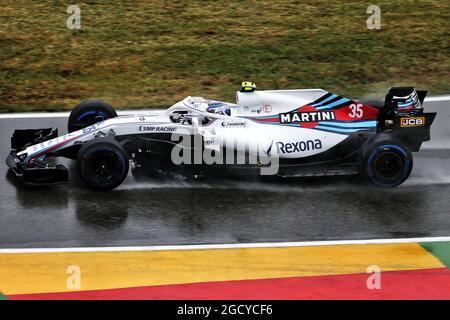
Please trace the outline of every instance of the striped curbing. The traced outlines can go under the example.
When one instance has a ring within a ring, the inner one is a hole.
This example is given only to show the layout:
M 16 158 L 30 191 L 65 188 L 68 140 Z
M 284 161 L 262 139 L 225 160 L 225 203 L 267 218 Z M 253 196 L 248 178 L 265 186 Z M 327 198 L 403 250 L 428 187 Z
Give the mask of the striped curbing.
M 450 268 L 450 242 L 425 242 L 421 243 L 422 246 L 436 257 L 444 264 L 449 268 Z
M 0 288 L 11 299 L 36 299 L 117 298 L 121 295 L 127 298 L 170 299 L 195 297 L 200 298 L 251 298 L 238 287 L 245 286 L 259 298 L 258 292 L 266 292 L 264 298 L 323 298 L 344 297 L 337 293 L 345 289 L 350 298 L 366 297 L 370 294 L 379 298 L 445 298 L 450 277 L 445 264 L 419 243 L 399 243 L 350 244 L 272 247 L 199 248 L 162 250 L 128 251 L 25 252 L 20 248 L 17 252 L 9 251 L 0 253 Z M 389 280 L 378 294 L 366 292 L 367 267 L 374 264 L 382 270 L 383 279 Z M 68 266 L 80 267 L 81 290 L 72 290 L 67 287 Z M 229 296 L 220 296 L 220 288 L 226 286 Z M 413 278 L 415 284 L 408 285 Z M 354 287 L 354 292 L 346 286 Z M 203 292 L 203 296 L 198 296 L 198 292 Z M 231 291 L 230 286 L 237 287 Z
M 190 300 L 247 300 L 256 299 L 260 300 L 303 299 L 313 300 L 320 299 L 362 299 L 366 300 L 375 299 L 450 299 L 450 270 L 446 268 L 428 269 L 401 271 L 387 271 L 382 273 L 380 288 L 368 289 L 366 284 L 368 276 L 366 273 L 360 274 L 265 279 L 249 280 L 241 280 L 195 283 L 174 285 L 150 286 L 104 290 L 83 291 L 73 292 L 15 295 L 11 296 L 11 300 L 44 299 L 71 299 L 75 300 L 136 299 L 162 299 L 173 300 L 177 299 Z

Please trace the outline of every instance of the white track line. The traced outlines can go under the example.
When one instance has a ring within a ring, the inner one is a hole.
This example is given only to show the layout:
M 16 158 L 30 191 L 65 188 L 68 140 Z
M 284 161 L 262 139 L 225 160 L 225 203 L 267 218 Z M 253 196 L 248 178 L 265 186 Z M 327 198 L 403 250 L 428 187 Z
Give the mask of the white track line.
M 60 118 L 69 117 L 70 112 L 25 112 L 23 113 L 10 113 L 0 114 L 0 119 L 16 119 L 37 118 Z M 162 109 L 154 109 L 150 108 L 148 109 L 124 110 L 117 111 L 117 115 L 124 115 L 145 113 L 149 112 L 158 111 L 162 111 Z M 445 95 L 441 96 L 437 96 L 427 97 L 424 102 L 435 102 L 450 101 L 450 95 Z
M 450 101 L 450 95 L 444 95 L 440 96 L 432 96 L 425 98 L 425 102 L 437 102 L 446 101 Z
M 147 251 L 182 250 L 197 250 L 220 249 L 253 248 L 271 248 L 294 247 L 322 246 L 341 245 L 376 244 L 398 244 L 422 242 L 439 242 L 450 241 L 450 237 L 425 237 L 421 238 L 405 238 L 383 239 L 351 240 L 323 241 L 295 242 L 252 243 L 232 244 L 216 244 L 194 245 L 172 245 L 150 246 L 113 247 L 83 247 L 61 248 L 22 248 L 0 249 L 0 254 L 19 253 L 51 253 L 74 252 L 112 252 L 135 251 Z
M 21 119 L 32 118 L 30 119 L 39 118 L 68 118 L 71 112 L 42 112 L 38 113 L 34 112 L 25 112 L 23 113 L 10 113 L 0 114 L 0 119 Z M 159 111 L 163 111 L 160 109 L 138 109 L 134 110 L 123 110 L 117 111 L 118 116 L 125 115 L 136 114 L 152 112 Z
M 25 112 L 23 113 L 10 113 L 0 114 L 0 119 L 12 119 L 41 118 L 60 118 L 69 117 L 70 112 L 49 112 L 33 113 Z

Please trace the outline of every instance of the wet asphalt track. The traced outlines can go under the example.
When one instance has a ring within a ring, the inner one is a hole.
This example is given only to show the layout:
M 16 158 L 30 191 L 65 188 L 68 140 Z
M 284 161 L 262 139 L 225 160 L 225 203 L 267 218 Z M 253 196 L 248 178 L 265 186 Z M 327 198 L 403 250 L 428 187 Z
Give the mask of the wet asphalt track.
M 341 178 L 266 183 L 239 181 L 203 181 L 192 183 L 173 181 L 153 182 L 144 178 L 136 180 L 131 174 L 119 189 L 106 193 L 94 193 L 85 188 L 76 178 L 74 163 L 68 161 L 72 182 L 68 185 L 37 188 L 25 188 L 8 175 L 4 161 L 9 151 L 10 136 L 15 128 L 31 128 L 57 126 L 62 134 L 66 132 L 66 118 L 0 119 L 0 148 L 1 152 L 0 177 L 0 248 L 67 247 L 90 246 L 116 246 L 223 243 L 327 240 L 450 236 L 450 102 L 435 102 L 424 105 L 427 110 L 439 112 L 432 130 L 432 141 L 425 143 L 421 152 L 415 154 L 415 166 L 409 180 L 400 187 L 393 189 L 381 189 L 362 184 L 357 179 L 345 177 Z

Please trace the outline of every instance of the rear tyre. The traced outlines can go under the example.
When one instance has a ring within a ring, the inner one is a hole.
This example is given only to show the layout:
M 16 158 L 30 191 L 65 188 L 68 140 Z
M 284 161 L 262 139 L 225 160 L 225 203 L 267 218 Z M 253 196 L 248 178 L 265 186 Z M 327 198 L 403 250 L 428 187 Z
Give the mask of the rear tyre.
M 129 167 L 129 157 L 121 145 L 117 141 L 110 139 L 95 139 L 82 146 L 78 153 L 77 162 L 77 167 L 78 173 L 82 181 L 89 187 L 95 190 L 104 191 L 113 189 L 120 185 L 128 175 Z
M 111 105 L 103 101 L 95 99 L 89 99 L 91 100 L 84 101 L 77 105 L 72 111 L 69 117 L 68 124 L 68 133 L 75 131 L 85 128 L 94 124 L 101 121 L 111 118 L 117 117 L 117 114 Z
M 373 144 L 373 145 L 366 150 L 363 161 L 363 175 L 372 183 L 378 186 L 385 187 L 394 187 L 399 185 L 405 181 L 409 176 L 413 167 L 413 158 L 409 149 L 402 144 L 391 140 L 384 140 Z

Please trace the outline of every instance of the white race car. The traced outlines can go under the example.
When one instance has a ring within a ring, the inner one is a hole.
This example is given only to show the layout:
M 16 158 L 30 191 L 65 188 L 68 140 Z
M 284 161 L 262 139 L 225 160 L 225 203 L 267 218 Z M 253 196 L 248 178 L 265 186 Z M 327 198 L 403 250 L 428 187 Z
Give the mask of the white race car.
M 134 115 L 118 116 L 110 105 L 99 100 L 89 100 L 81 103 L 72 110 L 68 122 L 68 133 L 59 137 L 55 128 L 16 130 L 11 139 L 11 151 L 6 161 L 13 173 L 27 184 L 54 184 L 68 181 L 68 173 L 65 167 L 49 159 L 56 157 L 76 158 L 78 174 L 86 185 L 96 190 L 110 190 L 121 184 L 128 174 L 130 166 L 154 175 L 177 173 L 196 178 L 211 175 L 234 175 L 269 174 L 285 177 L 361 174 L 374 184 L 385 187 L 397 186 L 406 180 L 411 172 L 413 164 L 412 152 L 418 151 L 423 141 L 430 140 L 430 127 L 437 113 L 424 113 L 422 105 L 427 91 L 417 91 L 413 88 L 391 88 L 383 101 L 363 99 L 356 101 L 320 89 L 256 91 L 254 83 L 244 82 L 241 91 L 236 94 L 236 104 L 195 97 L 188 97 L 163 111 L 138 112 Z

